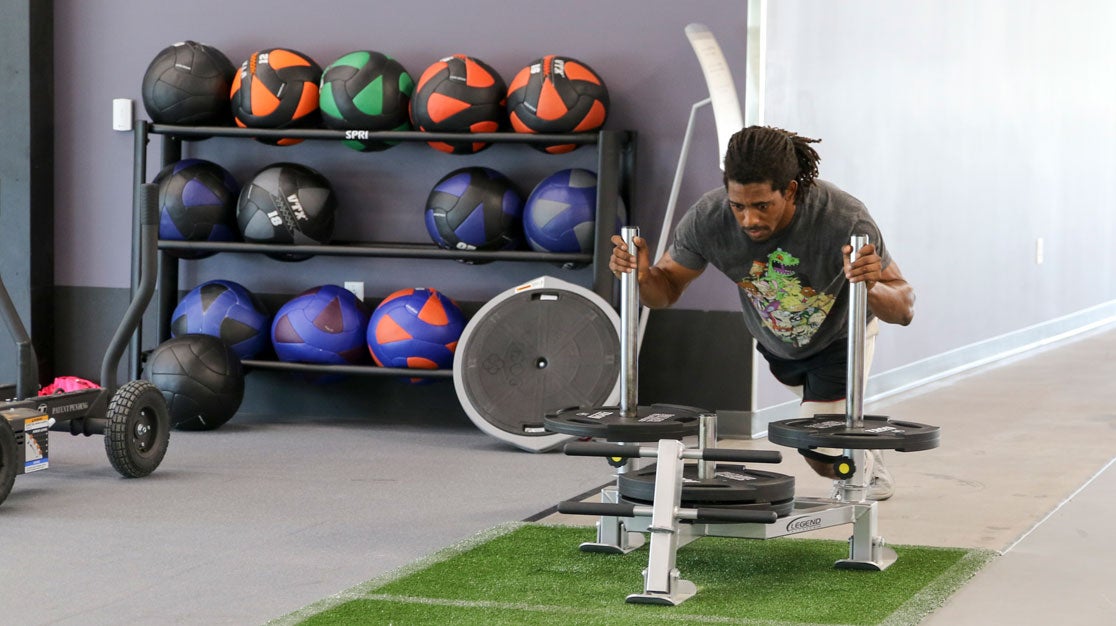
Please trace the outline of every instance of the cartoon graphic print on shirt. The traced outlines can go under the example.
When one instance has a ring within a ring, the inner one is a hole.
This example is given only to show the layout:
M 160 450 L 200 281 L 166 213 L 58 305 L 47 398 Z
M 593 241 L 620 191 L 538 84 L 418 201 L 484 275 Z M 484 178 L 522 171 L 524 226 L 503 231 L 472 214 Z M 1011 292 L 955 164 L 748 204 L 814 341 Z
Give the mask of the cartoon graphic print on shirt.
M 800 347 L 807 345 L 825 320 L 836 299 L 835 294 L 819 293 L 810 285 L 803 285 L 793 268 L 800 263 L 799 259 L 781 249 L 777 249 L 768 256 L 767 262 L 754 260 L 748 276 L 736 282 L 759 314 L 764 326 L 784 342 Z

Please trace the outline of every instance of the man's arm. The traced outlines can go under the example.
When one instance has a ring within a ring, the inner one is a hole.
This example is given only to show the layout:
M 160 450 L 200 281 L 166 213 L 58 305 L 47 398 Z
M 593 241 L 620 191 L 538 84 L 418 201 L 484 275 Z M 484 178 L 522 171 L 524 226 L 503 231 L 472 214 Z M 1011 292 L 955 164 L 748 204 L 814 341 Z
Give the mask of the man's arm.
M 914 311 L 915 294 L 912 286 L 903 278 L 896 263 L 892 262 L 888 267 L 881 272 L 880 280 L 874 283 L 869 283 L 867 299 L 869 309 L 882 321 L 905 326 L 910 324 L 913 319 Z
M 913 288 L 902 275 L 897 263 L 893 262 L 886 268 L 882 268 L 882 259 L 877 255 L 874 244 L 868 244 L 862 248 L 855 263 L 849 264 L 850 246 L 843 247 L 845 273 L 850 283 L 867 282 L 868 287 L 867 298 L 868 307 L 879 319 L 885 322 L 906 326 L 913 320 L 915 296 Z
M 643 237 L 637 237 L 633 239 L 638 257 L 638 269 L 637 279 L 641 304 L 650 308 L 663 308 L 668 307 L 676 302 L 690 283 L 703 272 L 684 267 L 673 260 L 669 252 L 665 253 L 654 266 L 650 266 L 650 253 Z M 609 263 L 610 268 L 616 277 L 637 267 L 637 256 L 630 253 L 620 236 L 614 235 L 611 240 L 615 246 Z

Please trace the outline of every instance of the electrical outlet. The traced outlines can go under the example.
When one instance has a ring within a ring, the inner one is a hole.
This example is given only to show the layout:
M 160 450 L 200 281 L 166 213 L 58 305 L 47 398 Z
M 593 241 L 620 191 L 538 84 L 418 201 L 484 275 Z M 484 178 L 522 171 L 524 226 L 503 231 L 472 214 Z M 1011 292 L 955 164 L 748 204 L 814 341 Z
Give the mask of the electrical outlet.
M 1044 239 L 1040 237 L 1036 239 L 1035 250 L 1035 264 L 1041 265 L 1044 261 Z
M 345 289 L 356 295 L 359 300 L 364 301 L 364 283 L 361 281 L 345 281 L 343 285 Z

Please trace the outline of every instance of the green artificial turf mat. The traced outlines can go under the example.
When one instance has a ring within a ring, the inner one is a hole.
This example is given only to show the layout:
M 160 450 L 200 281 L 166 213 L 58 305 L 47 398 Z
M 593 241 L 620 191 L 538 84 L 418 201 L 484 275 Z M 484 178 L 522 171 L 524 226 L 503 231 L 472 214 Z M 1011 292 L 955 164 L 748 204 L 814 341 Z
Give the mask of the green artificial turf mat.
M 369 624 L 473 624 L 489 626 L 569 623 L 610 626 L 693 623 L 874 625 L 879 624 L 913 624 L 939 606 L 995 553 L 989 551 L 917 546 L 894 546 L 899 560 L 882 572 L 834 569 L 834 562 L 848 556 L 846 542 L 793 538 L 762 540 L 704 537 L 677 550 L 677 566 L 683 577 L 697 584 L 698 593 L 677 607 L 625 604 L 627 594 L 643 592 L 642 570 L 647 566 L 647 547 L 625 555 L 580 552 L 577 544 L 595 540 L 595 529 L 584 527 L 517 525 L 493 530 L 474 541 L 450 548 L 428 559 L 298 611 L 281 621 L 311 626 Z

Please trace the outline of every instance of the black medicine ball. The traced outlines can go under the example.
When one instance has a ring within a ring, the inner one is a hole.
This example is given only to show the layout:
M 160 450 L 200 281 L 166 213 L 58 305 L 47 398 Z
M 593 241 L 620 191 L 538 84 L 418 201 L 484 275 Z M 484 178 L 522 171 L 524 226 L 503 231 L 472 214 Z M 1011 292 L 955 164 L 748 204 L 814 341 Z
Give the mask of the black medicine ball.
M 184 41 L 165 48 L 156 55 L 145 72 L 141 89 L 144 108 L 154 123 L 182 125 L 226 125 L 231 123 L 230 88 L 236 68 L 221 51 L 211 46 L 191 41 Z
M 334 231 L 336 200 L 331 184 L 325 176 L 310 167 L 293 163 L 276 163 L 261 169 L 241 190 L 237 206 L 237 225 L 245 242 L 304 245 L 323 245 L 330 243 Z M 281 255 L 282 260 L 300 260 L 308 257 L 304 255 Z
M 219 338 L 203 334 L 187 334 L 165 341 L 152 351 L 144 367 L 143 378 L 154 384 L 163 393 L 173 425 L 183 430 L 210 430 L 221 426 L 234 416 L 244 397 L 244 377 L 239 356 Z

